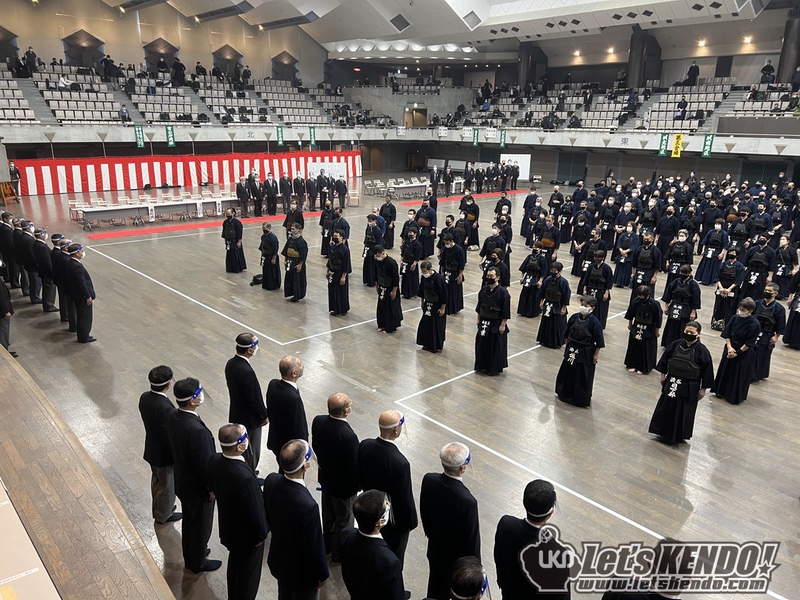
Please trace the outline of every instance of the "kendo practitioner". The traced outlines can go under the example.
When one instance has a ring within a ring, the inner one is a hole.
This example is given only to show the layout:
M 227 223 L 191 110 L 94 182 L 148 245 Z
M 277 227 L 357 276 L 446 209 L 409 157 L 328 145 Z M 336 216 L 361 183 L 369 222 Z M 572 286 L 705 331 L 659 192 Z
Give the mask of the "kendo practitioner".
M 384 241 L 384 248 L 389 249 L 393 248 L 395 223 L 397 219 L 397 211 L 395 206 L 392 202 L 391 194 L 386 194 L 385 203 L 379 208 L 379 214 L 384 220 L 386 224 L 386 231 L 383 237 Z
M 700 341 L 701 324 L 696 321 L 690 321 L 685 324 L 681 337 L 667 346 L 655 369 L 661 373 L 661 382 L 662 390 L 650 422 L 648 431 L 658 436 L 659 441 L 669 445 L 677 445 L 691 438 L 698 403 L 714 384 L 713 362 L 709 350 Z
M 328 303 L 329 313 L 334 316 L 344 316 L 350 311 L 349 296 L 349 275 L 352 271 L 349 248 L 344 244 L 342 234 L 335 231 L 332 237 L 326 268 L 328 295 Z M 373 264 L 375 259 L 371 255 L 369 259 Z M 374 266 L 370 266 L 372 270 L 374 274 Z M 367 266 L 365 258 L 365 271 Z
M 553 262 L 558 259 L 558 250 L 560 246 L 561 233 L 555 225 L 555 218 L 552 214 L 546 216 L 544 229 L 539 233 L 538 238 L 542 245 L 542 252 L 547 262 L 547 267 L 549 270 L 549 265 Z
M 609 306 L 611 297 L 610 293 L 613 286 L 613 274 L 609 265 L 605 263 L 606 255 L 606 251 L 602 250 L 597 250 L 594 255 L 594 261 L 579 283 L 579 289 L 583 296 L 591 296 L 595 298 L 597 302 L 592 311 L 593 316 L 599 321 L 602 329 L 605 329 L 608 317 Z
M 658 276 L 658 270 L 661 263 L 661 255 L 659 250 L 653 242 L 654 238 L 653 232 L 645 231 L 642 237 L 643 244 L 637 248 L 633 256 L 632 282 L 631 283 L 632 291 L 631 298 L 635 297 L 635 288 L 639 285 L 649 285 L 651 291 L 651 295 L 655 295 L 655 287 Z
M 607 249 L 606 243 L 601 238 L 601 231 L 597 228 L 593 228 L 590 232 L 589 239 L 582 249 L 581 262 L 581 271 L 579 275 L 581 278 L 588 272 L 595 259 L 595 255 L 597 251 L 606 251 Z
M 481 264 L 483 272 L 482 281 L 482 285 L 487 285 L 487 273 L 490 268 L 497 268 L 500 276 L 500 285 L 507 289 L 510 287 L 510 271 L 503 259 L 503 251 L 497 247 Z
M 265 202 L 266 200 L 268 214 L 274 216 L 277 212 L 277 207 L 278 185 L 274 178 L 272 173 L 268 173 L 267 180 L 262 183 L 262 195 Z
M 455 218 L 452 214 L 445 217 L 445 227 L 440 229 L 438 236 L 438 241 L 435 248 L 438 250 L 437 256 L 441 251 L 444 246 L 444 236 L 449 234 L 453 238 L 455 245 L 460 245 L 461 240 L 461 236 L 454 226 Z
M 279 180 L 279 186 L 280 194 L 282 197 L 282 205 L 284 213 L 286 213 L 292 196 L 293 190 L 292 181 L 287 173 L 284 173 Z
M 699 286 L 692 276 L 692 270 L 690 265 L 684 265 L 680 268 L 679 277 L 667 286 L 661 300 L 664 304 L 664 310 L 667 320 L 660 345 L 665 347 L 680 337 L 686 323 L 697 319 L 697 312 L 701 307 L 701 294 Z
M 400 325 L 403 319 L 399 289 L 400 281 L 398 266 L 395 260 L 387 255 L 384 248 L 377 245 L 373 250 L 377 261 L 376 270 L 377 283 L 376 287 L 377 295 L 377 307 L 376 311 L 378 332 L 394 333 Z
M 373 249 L 376 245 L 380 246 L 384 246 L 384 240 L 380 228 L 378 227 L 376 215 L 371 214 L 367 216 L 367 223 L 364 240 L 364 249 L 362 253 L 363 262 L 362 273 L 362 280 L 363 284 L 369 287 L 374 287 L 376 282 L 374 253 Z
M 317 180 L 310 173 L 308 177 L 305 181 L 305 188 L 309 203 L 309 210 L 313 212 L 316 211 L 316 204 L 318 193 Z
M 281 253 L 285 258 L 286 273 L 284 287 L 284 297 L 294 302 L 304 299 L 307 289 L 307 281 L 306 264 L 308 252 L 308 246 L 302 235 L 302 231 L 296 222 L 289 233 L 289 237 Z
M 438 200 L 437 189 L 430 185 L 426 188 L 425 197 L 431 209 L 435 212 L 438 210 Z
M 251 197 L 250 189 L 244 176 L 242 176 L 236 186 L 236 194 L 239 201 L 241 214 L 243 218 L 247 218 L 249 201 Z
M 401 279 L 401 294 L 403 298 L 409 299 L 417 296 L 419 285 L 419 272 L 417 268 L 420 261 L 424 258 L 422 246 L 417 239 L 416 231 L 412 229 L 408 231 L 407 238 L 401 243 L 401 263 L 399 268 Z
M 508 214 L 512 206 L 510 199 L 508 199 L 506 191 L 502 191 L 500 197 L 497 201 L 494 209 L 495 219 L 497 220 L 503 214 Z M 504 206 L 507 210 L 503 211 Z
M 669 248 L 667 252 L 666 265 L 667 279 L 665 285 L 665 289 L 677 278 L 681 267 L 685 265 L 693 265 L 693 248 L 692 244 L 689 240 L 688 231 L 681 229 L 678 233 L 678 239 Z
M 420 227 L 415 218 L 416 216 L 416 211 L 413 209 L 409 209 L 407 216 L 407 220 L 403 224 L 401 228 L 401 233 L 400 235 L 401 243 L 407 239 L 408 233 L 410 230 L 414 230 L 418 237 Z
M 426 260 L 419 263 L 422 280 L 419 286 L 418 296 L 422 299 L 421 304 L 422 314 L 417 331 L 416 343 L 429 352 L 436 353 L 443 349 L 445 339 L 446 319 L 447 289 L 443 276 L 434 271 L 430 261 Z
M 453 228 L 458 235 L 458 240 L 454 239 L 457 237 L 453 233 L 454 242 L 461 247 L 465 254 L 465 262 L 466 260 L 466 253 L 469 247 L 469 241 L 471 236 L 472 226 L 470 222 L 466 219 L 466 215 L 463 210 L 459 214 L 457 219 L 454 224 Z
M 242 457 L 250 444 L 245 426 L 237 424 L 226 424 L 220 428 L 217 436 L 223 451 L 212 456 L 209 461 L 209 487 L 214 494 L 217 502 L 220 541 L 229 551 L 226 577 L 229 600 L 255 600 L 258 593 L 262 569 L 264 546 L 269 531 L 266 520 L 262 492 L 255 474 Z
M 793 274 L 795 273 L 798 267 L 798 258 L 796 249 L 790 245 L 789 236 L 785 235 L 780 238 L 779 245 L 774 258 L 774 274 L 773 281 L 779 285 L 779 293 L 777 299 L 782 301 L 788 297 L 788 286 Z
M 502 373 L 503 369 L 508 366 L 507 359 L 507 341 L 508 331 L 507 322 L 510 318 L 510 296 L 508 292 L 499 282 L 500 273 L 496 267 L 492 267 L 487 271 L 486 278 L 487 284 L 481 289 L 476 307 L 477 319 L 477 331 L 475 341 L 475 358 L 474 371 L 492 376 Z
M 788 296 L 788 306 L 789 314 L 785 331 L 783 337 L 783 343 L 789 347 L 796 350 L 800 350 L 800 271 L 798 271 L 792 277 L 787 288 Z
M 571 241 L 572 239 L 571 253 L 573 256 L 573 263 L 571 271 L 571 275 L 578 277 L 582 277 L 583 273 L 583 265 L 582 258 L 585 248 L 589 243 L 591 228 L 585 215 L 581 215 L 575 220 L 575 224 L 571 232 Z
M 763 235 L 768 238 L 772 235 L 772 231 L 774 226 L 772 216 L 766 212 L 766 204 L 763 202 L 758 202 L 756 213 L 752 217 L 753 226 L 752 227 L 752 243 L 757 243 L 759 236 Z
M 325 201 L 320 215 L 319 222 L 320 230 L 322 239 L 321 244 L 321 255 L 327 257 L 333 231 L 333 222 L 336 215 L 330 201 Z
M 344 209 L 340 208 L 336 208 L 334 212 L 334 218 L 332 228 L 333 231 L 340 231 L 344 240 L 344 243 L 349 246 L 348 242 L 350 235 L 350 227 L 349 223 L 345 218 L 343 213 Z
M 235 217 L 236 213 L 235 209 L 230 208 L 225 211 L 226 218 L 222 225 L 222 233 L 221 237 L 225 240 L 226 252 L 226 272 L 237 273 L 244 271 L 247 267 L 242 243 L 243 227 L 241 221 Z
M 564 202 L 556 213 L 555 208 L 553 214 L 558 218 L 558 227 L 561 235 L 560 236 L 562 242 L 570 242 L 572 239 L 571 235 L 573 225 L 572 220 L 573 214 L 575 211 L 575 205 L 571 196 L 565 196 Z
M 520 282 L 521 288 L 517 310 L 517 314 L 529 318 L 537 317 L 541 312 L 538 296 L 545 274 L 549 273 L 549 265 L 542 251 L 542 242 L 536 241 L 531 252 L 523 261 L 519 268 L 521 275 Z
M 580 303 L 580 312 L 569 318 L 563 335 L 566 340 L 564 356 L 556 378 L 555 391 L 560 401 L 586 408 L 590 407 L 596 366 L 601 348 L 605 346 L 601 324 L 593 313 L 598 303 L 594 296 L 582 296 Z
M 481 267 L 485 270 L 487 264 L 493 264 L 493 262 L 490 258 L 495 249 L 499 249 L 503 251 L 504 258 L 509 245 L 507 239 L 501 235 L 501 229 L 500 224 L 496 223 L 492 225 L 491 236 L 487 237 L 484 241 L 480 251 L 479 256 L 483 259 L 485 264 Z M 507 262 L 505 266 L 509 266 Z
M 447 292 L 446 314 L 453 315 L 461 311 L 464 307 L 463 294 L 463 273 L 466 265 L 464 249 L 456 244 L 452 235 L 446 233 L 443 237 L 444 245 L 439 254 L 439 271 L 443 278 Z
M 751 247 L 745 255 L 743 263 L 746 268 L 744 280 L 741 285 L 740 293 L 740 297 L 750 297 L 757 301 L 762 298 L 765 283 L 772 281 L 774 265 L 775 251 L 767 245 L 767 237 L 762 233 L 758 238 L 758 244 Z
M 669 257 L 669 253 L 670 247 L 677 237 L 680 227 L 680 220 L 675 215 L 675 207 L 670 205 L 666 209 L 665 216 L 660 219 L 655 230 L 657 240 L 656 244 L 661 256 L 661 260 L 658 264 L 658 268 L 661 272 L 666 271 L 666 263 Z
M 769 378 L 772 352 L 779 337 L 785 333 L 786 325 L 786 312 L 784 308 L 777 300 L 779 286 L 773 282 L 765 284 L 764 293 L 764 298 L 756 301 L 756 307 L 753 315 L 758 321 L 761 327 L 761 331 L 758 336 L 754 350 L 755 354 L 755 363 L 753 373 L 753 383 Z
M 465 216 L 471 227 L 467 245 L 469 249 L 478 249 L 479 245 L 479 241 L 478 232 L 479 228 L 480 208 L 474 201 L 471 195 L 467 195 L 464 209 Z
M 427 258 L 434 255 L 434 251 L 437 221 L 436 212 L 430 205 L 430 199 L 424 198 L 420 209 L 416 212 L 415 219 L 419 227 L 419 239 L 422 249 L 422 258 Z
M 658 209 L 656 205 L 657 203 L 655 198 L 651 197 L 648 201 L 647 207 L 642 212 L 640 216 L 640 223 L 641 227 L 640 234 L 641 235 L 646 231 L 653 233 L 660 217 Z
M 500 228 L 500 235 L 505 241 L 504 259 L 506 266 L 510 269 L 510 255 L 512 252 L 511 242 L 513 238 L 513 233 L 507 215 L 502 215 L 495 224 Z
M 633 223 L 628 223 L 625 227 L 625 229 L 617 238 L 615 258 L 614 285 L 617 287 L 627 287 L 630 285 L 632 270 L 632 257 L 639 244 L 639 235 L 635 233 Z
M 536 186 L 531 186 L 530 192 L 526 197 L 523 203 L 522 210 L 522 214 L 520 231 L 520 235 L 527 239 L 529 236 L 531 225 L 528 216 L 535 205 L 536 207 L 537 199 L 540 204 L 542 198 L 538 195 Z
M 721 336 L 726 342 L 712 390 L 717 397 L 723 398 L 732 404 L 739 404 L 746 399 L 753 376 L 755 361 L 755 354 L 754 350 L 758 336 L 762 330 L 759 322 L 753 315 L 755 308 L 755 303 L 751 297 L 744 297 L 739 301 L 737 313 L 726 324 Z
M 262 234 L 259 249 L 261 253 L 262 278 L 262 288 L 268 290 L 276 290 L 280 288 L 281 284 L 281 267 L 279 257 L 279 241 L 276 235 L 272 231 L 272 224 L 266 221 L 262 226 Z
M 747 249 L 750 244 L 750 240 L 752 239 L 753 221 L 749 219 L 750 211 L 747 207 L 740 210 L 740 216 L 730 225 L 729 229 L 730 247 L 736 247 L 743 251 Z
M 303 210 L 306 193 L 306 189 L 305 180 L 299 172 L 296 175 L 295 179 L 292 180 L 292 184 L 294 196 L 298 203 L 301 211 Z
M 739 290 L 745 276 L 746 269 L 738 260 L 738 248 L 733 248 L 727 252 L 725 261 L 719 273 L 719 280 L 716 285 L 715 296 L 715 302 L 712 317 L 711 329 L 722 331 L 729 318 L 735 314 L 738 303 Z
M 629 373 L 647 374 L 655 367 L 657 356 L 657 342 L 662 324 L 662 309 L 658 302 L 650 296 L 650 288 L 646 285 L 641 285 L 636 288 L 637 299 L 632 300 L 624 317 L 628 322 L 629 337 L 624 363 Z
M 302 212 L 298 207 L 297 201 L 293 199 L 289 205 L 289 209 L 285 214 L 283 225 L 286 230 L 287 238 L 290 231 L 295 223 L 298 224 L 300 229 L 304 229 L 304 218 Z
M 705 234 L 701 243 L 702 249 L 702 257 L 696 275 L 696 279 L 704 285 L 710 285 L 719 281 L 719 273 L 726 253 L 729 249 L 730 243 L 728 234 L 723 228 L 724 219 L 718 218 L 714 224 L 712 229 Z
M 563 267 L 562 263 L 556 262 L 550 266 L 550 274 L 544 281 L 538 293 L 538 298 L 542 317 L 537 335 L 537 340 L 543 347 L 558 349 L 564 344 L 564 333 L 566 329 L 567 311 L 571 296 L 569 284 L 561 274 Z
M 616 205 L 616 198 L 610 195 L 602 204 L 598 210 L 597 215 L 597 225 L 601 233 L 601 237 L 607 246 L 613 246 L 615 241 L 615 230 L 614 225 L 620 212 L 619 206 Z
M 633 209 L 633 204 L 629 201 L 624 203 L 622 211 L 617 216 L 614 223 L 614 230 L 616 237 L 613 244 L 608 244 L 611 245 L 618 246 L 619 237 L 626 232 L 628 225 L 634 227 L 636 222 L 637 216 L 636 212 Z M 616 250 L 612 255 L 612 260 L 613 262 L 617 255 Z

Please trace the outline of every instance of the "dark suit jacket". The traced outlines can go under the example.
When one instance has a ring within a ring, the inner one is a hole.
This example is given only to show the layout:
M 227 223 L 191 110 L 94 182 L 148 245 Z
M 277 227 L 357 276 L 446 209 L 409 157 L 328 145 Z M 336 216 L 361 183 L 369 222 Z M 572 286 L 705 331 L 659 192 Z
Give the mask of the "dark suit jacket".
M 53 252 L 51 262 L 53 267 L 54 279 L 55 284 L 61 288 L 62 288 L 62 292 L 68 294 L 69 286 L 68 288 L 69 273 L 71 265 L 69 255 L 59 249 L 58 252 Z
M 46 243 L 36 239 L 32 247 L 32 255 L 37 268 L 38 273 L 41 278 L 52 279 L 53 277 L 53 271 L 51 257 L 51 253 Z
M 276 199 L 278 194 L 278 186 L 277 182 L 273 179 L 262 182 L 262 195 L 266 198 Z
M 319 463 L 318 475 L 319 481 L 324 491 L 337 498 L 347 498 L 356 494 L 359 489 L 358 466 L 358 458 L 359 440 L 347 421 L 334 418 L 327 415 L 320 415 L 314 418 L 312 425 L 312 438 L 311 442 Z
M 311 196 L 316 196 L 318 193 L 317 180 L 313 178 L 308 178 L 305 182 L 305 186 L 307 193 Z
M 139 409 L 145 429 L 145 444 L 143 457 L 152 467 L 166 467 L 174 464 L 167 426 L 169 420 L 177 410 L 167 396 L 149 390 L 141 395 L 139 401 Z
M 36 271 L 36 264 L 33 252 L 33 246 L 36 240 L 30 235 L 24 232 L 14 237 L 14 247 L 15 259 L 17 263 L 23 266 L 25 270 L 32 271 Z
M 292 180 L 287 177 L 282 177 L 279 182 L 280 192 L 284 199 L 287 200 L 291 197 L 293 189 L 292 186 Z
M 298 195 L 302 195 L 306 192 L 305 183 L 305 179 L 297 177 L 292 180 L 292 184 L 294 193 Z
M 342 179 L 337 179 L 334 184 L 334 188 L 336 192 L 339 197 L 343 197 L 347 195 L 347 185 L 346 181 Z
M 252 548 L 265 540 L 269 532 L 264 509 L 263 496 L 256 477 L 252 469 L 242 460 L 225 458 L 220 452 L 210 458 L 208 468 L 210 489 L 214 492 L 217 501 L 220 541 L 228 550 Z
M 383 539 L 373 538 L 362 535 L 356 528 L 345 528 L 340 535 L 340 551 L 342 571 L 342 577 L 352 600 L 404 600 L 405 596 L 401 565 L 399 559 L 387 545 Z
M 247 183 L 243 184 L 241 183 L 237 183 L 236 188 L 237 199 L 245 201 L 250 198 L 250 189 Z
M 477 501 L 462 482 L 443 473 L 427 473 L 423 479 L 420 496 L 420 515 L 425 533 L 428 538 L 427 558 L 433 563 L 451 565 L 459 558 L 466 556 L 474 556 L 480 558 L 480 534 Z
M 0 319 L 2 319 L 7 313 L 14 314 L 11 299 L 10 292 L 8 288 L 4 283 L 0 282 L 0 304 Z
M 96 295 L 91 278 L 88 272 L 79 260 L 75 259 L 70 259 L 67 277 L 68 294 L 72 301 L 76 303 L 83 304 L 89 298 L 95 299 Z
M 266 398 L 267 414 L 270 420 L 270 424 L 267 442 L 267 448 L 278 454 L 285 443 L 293 439 L 299 439 L 308 440 L 308 427 L 303 403 L 298 390 L 288 383 L 280 379 L 274 379 L 269 382 Z
M 225 369 L 225 376 L 230 398 L 229 413 L 229 422 L 243 424 L 248 429 L 257 429 L 267 417 L 267 411 L 262 398 L 262 393 L 258 379 L 249 361 L 238 356 L 233 356 L 227 363 Z
M 292 589 L 304 590 L 313 588 L 330 576 L 323 539 L 318 505 L 305 487 L 277 473 L 272 473 L 266 478 L 263 489 L 263 497 L 267 523 L 272 533 L 272 537 L 267 561 L 272 575 L 282 584 Z
M 210 431 L 198 416 L 181 410 L 176 410 L 171 416 L 168 422 L 168 434 L 174 461 L 174 476 L 176 493 L 182 502 L 196 503 L 208 500 L 209 494 L 208 464 L 215 451 L 214 439 Z
M 410 464 L 394 443 L 378 438 L 361 440 L 358 455 L 359 479 L 363 490 L 375 489 L 383 491 L 390 496 L 391 510 L 393 517 L 392 526 L 399 531 L 413 530 L 419 524 L 412 489 Z
M 0 252 L 6 261 L 15 260 L 14 247 L 14 229 L 3 223 L 0 223 Z

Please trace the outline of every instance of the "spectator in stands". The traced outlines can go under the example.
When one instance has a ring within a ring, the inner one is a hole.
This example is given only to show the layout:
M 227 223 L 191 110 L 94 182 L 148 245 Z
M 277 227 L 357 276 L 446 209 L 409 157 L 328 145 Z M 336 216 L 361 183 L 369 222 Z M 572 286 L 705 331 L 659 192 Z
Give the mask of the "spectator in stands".
M 245 67 L 243 71 L 242 72 L 242 81 L 244 85 L 245 86 L 249 85 L 249 81 L 252 77 L 252 73 L 249 67 L 249 65 L 245 65 Z
M 673 120 L 683 120 L 685 119 L 688 103 L 685 96 L 682 96 L 681 100 L 678 103 L 676 107 L 676 112 Z
M 491 96 L 492 89 L 492 85 L 487 78 L 484 83 L 481 87 L 482 100 L 488 100 Z
M 795 71 L 792 75 L 790 81 L 792 88 L 792 92 L 796 92 L 800 91 L 800 66 L 797 66 Z
M 173 85 L 181 86 L 185 86 L 185 65 L 176 57 L 171 69 L 172 73 Z
M 28 77 L 32 77 L 33 73 L 37 72 L 37 56 L 32 47 L 30 45 L 24 55 L 25 59 L 25 63 L 28 73 Z
M 234 69 L 232 78 L 232 82 L 234 85 L 241 84 L 241 80 L 242 68 L 241 64 L 237 63 L 234 65 Z
M 64 75 L 62 74 L 59 79 L 57 86 L 59 90 L 66 90 L 66 91 L 70 90 L 73 85 L 80 86 L 77 83 L 70 80 Z
M 786 112 L 792 112 L 797 109 L 800 102 L 800 95 L 796 91 L 791 97 L 787 106 Z
M 757 101 L 759 92 L 757 84 L 753 84 L 747 95 L 746 100 L 747 101 Z
M 224 77 L 219 67 L 215 66 L 212 69 L 212 77 L 216 77 L 219 82 L 223 82 L 224 81 Z
M 138 71 L 139 75 L 146 76 L 148 75 L 148 71 L 147 66 L 145 62 L 143 62 L 139 64 L 139 66 Z
M 688 70 L 687 74 L 686 85 L 693 86 L 697 84 L 697 80 L 699 76 L 699 68 L 694 60 L 692 63 Z
M 195 68 L 195 72 L 197 76 L 206 76 L 207 74 L 207 70 L 202 65 L 200 61 L 199 60 L 196 64 Z
M 162 55 L 158 60 L 156 66 L 156 70 L 160 73 L 167 73 L 169 72 L 169 68 L 165 59 Z
M 529 80 L 523 89 L 524 94 L 526 101 L 530 101 L 531 97 L 532 97 L 533 87 Z
M 774 102 L 770 110 L 770 113 L 775 114 L 781 114 L 783 113 L 783 109 L 781 107 L 779 102 Z
M 103 81 L 108 81 L 111 76 L 114 65 L 112 58 L 108 54 L 100 60 L 103 71 Z
M 761 75 L 761 83 L 772 83 L 776 80 L 774 75 L 775 69 L 771 64 L 771 60 L 767 60 L 766 64 L 760 69 Z
M 54 57 L 51 62 L 50 65 L 51 66 L 58 66 L 58 62 L 56 58 Z
M 131 121 L 130 113 L 125 104 L 123 104 L 120 109 L 119 111 L 119 115 L 120 119 L 123 123 L 126 123 Z
M 629 113 L 634 113 L 638 106 L 639 102 L 639 98 L 638 93 L 636 89 L 632 89 L 627 99 L 627 109 Z

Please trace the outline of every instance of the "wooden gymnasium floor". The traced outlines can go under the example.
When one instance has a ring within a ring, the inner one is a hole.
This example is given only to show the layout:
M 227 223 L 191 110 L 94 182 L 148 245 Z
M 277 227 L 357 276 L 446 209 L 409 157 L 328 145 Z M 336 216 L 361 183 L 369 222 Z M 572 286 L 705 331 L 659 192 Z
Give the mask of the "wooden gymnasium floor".
M 748 401 L 736 407 L 712 396 L 700 402 L 693 440 L 679 448 L 663 446 L 646 431 L 659 392 L 658 375 L 631 376 L 622 365 L 627 335 L 623 315 L 629 292 L 613 289 L 605 349 L 600 358 L 590 411 L 557 402 L 552 388 L 562 352 L 538 347 L 535 340 L 539 320 L 516 318 L 518 285 L 513 283 L 508 370 L 494 379 L 473 373 L 474 305 L 479 284 L 477 253 L 470 253 L 465 290 L 467 310 L 448 319 L 445 352 L 433 356 L 414 345 L 419 312 L 417 300 L 403 300 L 404 324 L 394 336 L 376 332 L 374 291 L 361 285 L 361 237 L 367 212 L 383 200 L 361 194 L 361 205 L 346 212 L 352 227 L 351 313 L 342 319 L 328 316 L 319 234 L 315 225 L 305 229 L 310 248 L 308 299 L 295 305 L 285 301 L 282 292 L 268 292 L 248 284 L 258 269 L 259 222 L 244 225 L 248 272 L 225 274 L 219 228 L 91 241 L 67 216 L 66 197 L 29 198 L 11 209 L 89 246 L 85 262 L 98 292 L 93 333 L 99 342 L 80 346 L 56 318 L 20 300 L 16 290 L 12 342 L 21 363 L 50 398 L 103 473 L 179 599 L 225 598 L 224 569 L 201 577 L 184 574 L 180 550 L 180 527 L 164 526 L 154 532 L 150 513 L 149 470 L 142 458 L 143 430 L 137 410 L 138 395 L 147 388 L 147 370 L 161 362 L 172 366 L 177 377 L 198 376 L 207 392 L 201 415 L 213 432 L 227 421 L 228 403 L 223 371 L 239 331 L 256 331 L 262 342 L 254 364 L 265 390 L 283 355 L 300 355 L 306 368 L 300 386 L 309 419 L 324 412 L 327 395 L 342 390 L 353 398 L 352 425 L 360 438 L 378 435 L 377 418 L 382 409 L 397 408 L 405 413 L 407 426 L 398 444 L 411 462 L 416 495 L 424 472 L 439 471 L 438 449 L 452 440 L 466 441 L 474 457 L 464 480 L 480 502 L 484 563 L 494 582 L 492 554 L 495 527 L 502 514 L 523 515 L 520 496 L 527 482 L 539 476 L 553 481 L 559 488 L 559 507 L 553 521 L 572 545 L 596 539 L 612 545 L 635 540 L 652 543 L 656 534 L 691 541 L 781 541 L 779 563 L 770 592 L 774 598 L 794 598 L 800 583 L 800 512 L 797 464 L 800 415 L 797 410 L 796 371 L 800 354 L 779 345 L 774 354 L 771 379 L 752 387 Z M 422 527 L 411 533 L 404 578 L 415 599 L 424 596 L 427 574 Z M 718 362 L 723 347 L 718 333 L 707 328 L 713 299 L 710 288 L 703 288 L 703 339 Z M 320 598 L 347 598 L 337 565 Z M 479 201 L 483 211 L 481 239 L 488 232 L 496 195 Z M 265 565 L 259 598 L 275 598 L 276 586 Z M 515 270 L 527 251 L 517 235 L 511 262 Z M 525 190 L 512 195 L 515 232 Z M 215 530 L 211 540 L 212 558 L 226 557 Z M 439 207 L 439 221 L 458 207 L 443 198 Z M 262 453 L 261 472 L 276 468 L 270 452 Z

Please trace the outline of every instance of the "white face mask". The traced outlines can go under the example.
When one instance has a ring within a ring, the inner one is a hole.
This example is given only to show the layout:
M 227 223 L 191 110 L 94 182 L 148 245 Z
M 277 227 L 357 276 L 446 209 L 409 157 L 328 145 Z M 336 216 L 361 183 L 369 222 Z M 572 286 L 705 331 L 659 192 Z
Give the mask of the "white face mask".
M 747 311 L 741 310 L 742 309 L 738 310 L 737 311 L 738 316 L 743 317 L 743 318 L 748 316 L 748 315 Z
M 679 236 L 678 239 L 681 242 L 685 242 L 687 238 L 685 237 L 687 236 Z
M 580 314 L 585 315 L 589 314 L 592 310 L 590 306 L 581 305 L 579 308 Z
M 430 278 L 432 275 L 432 271 L 427 271 L 429 272 L 422 272 L 421 274 L 423 278 Z
M 630 233 L 633 231 L 633 228 L 631 227 L 627 227 L 626 230 L 629 234 Z
M 721 224 L 715 224 L 714 228 L 718 231 L 721 230 L 722 227 Z

